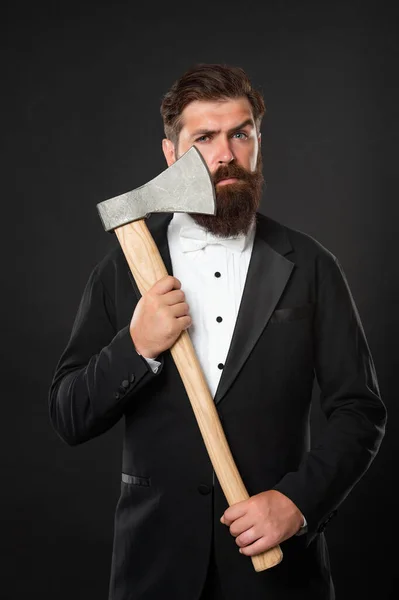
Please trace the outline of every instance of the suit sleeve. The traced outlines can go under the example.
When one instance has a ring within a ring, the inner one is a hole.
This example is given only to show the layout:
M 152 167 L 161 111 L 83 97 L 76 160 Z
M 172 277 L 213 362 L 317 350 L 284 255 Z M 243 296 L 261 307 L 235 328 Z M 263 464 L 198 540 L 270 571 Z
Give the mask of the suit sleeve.
M 316 445 L 307 453 L 297 472 L 287 473 L 275 488 L 290 498 L 307 518 L 309 542 L 317 532 L 322 532 L 338 507 L 369 467 L 378 450 L 385 431 L 386 409 L 381 399 L 374 365 L 359 315 L 344 273 L 337 260 L 332 258 L 327 266 L 327 272 L 318 287 L 314 327 L 314 356 L 315 372 L 320 389 L 320 400 L 322 409 L 327 418 L 327 425 Z
M 55 370 L 49 393 L 49 408 L 52 425 L 63 440 L 72 445 L 78 444 L 97 436 L 109 429 L 123 416 L 127 402 L 133 401 L 134 393 L 156 376 L 143 358 L 136 352 L 127 326 L 117 331 L 114 324 L 115 307 L 101 280 L 97 267 L 90 277 L 84 291 L 67 346 L 62 355 Z M 162 366 L 156 371 L 159 375 Z

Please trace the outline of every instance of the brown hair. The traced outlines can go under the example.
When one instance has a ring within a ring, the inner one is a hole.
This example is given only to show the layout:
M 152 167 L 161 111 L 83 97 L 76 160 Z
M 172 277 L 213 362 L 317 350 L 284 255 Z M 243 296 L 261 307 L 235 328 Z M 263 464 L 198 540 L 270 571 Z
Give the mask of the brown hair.
M 185 72 L 181 78 L 175 81 L 170 89 L 163 97 L 160 111 L 163 119 L 165 135 L 176 146 L 180 132 L 183 126 L 181 115 L 185 107 L 194 100 L 212 101 L 233 98 L 247 97 L 252 109 L 254 119 L 258 132 L 265 110 L 265 105 L 261 93 L 253 88 L 248 76 L 242 68 L 219 64 L 208 64 L 200 63 Z

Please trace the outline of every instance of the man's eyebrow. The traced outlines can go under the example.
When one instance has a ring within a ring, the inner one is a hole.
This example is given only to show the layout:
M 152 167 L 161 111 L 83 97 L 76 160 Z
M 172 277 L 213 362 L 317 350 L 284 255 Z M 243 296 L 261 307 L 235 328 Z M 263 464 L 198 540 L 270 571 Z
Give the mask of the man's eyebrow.
M 232 128 L 227 132 L 230 133 L 231 133 L 240 129 L 242 129 L 249 125 L 253 127 L 255 127 L 255 124 L 252 118 L 249 118 L 237 126 Z
M 253 127 L 255 126 L 254 122 L 252 118 L 249 118 L 245 120 L 245 121 L 238 125 L 228 130 L 229 134 L 244 128 L 245 127 L 249 125 Z M 211 135 L 215 134 L 220 133 L 220 130 L 211 130 L 203 128 L 204 129 L 198 129 L 193 132 L 190 136 L 190 137 L 194 137 L 202 135 Z

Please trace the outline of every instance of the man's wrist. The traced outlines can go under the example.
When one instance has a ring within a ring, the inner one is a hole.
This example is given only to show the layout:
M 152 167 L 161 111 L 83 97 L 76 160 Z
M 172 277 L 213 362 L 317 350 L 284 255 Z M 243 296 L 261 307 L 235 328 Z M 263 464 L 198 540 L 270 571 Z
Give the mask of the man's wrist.
M 156 374 L 161 364 L 162 363 L 154 358 L 147 357 L 139 353 L 136 348 L 136 350 L 137 354 L 146 361 L 148 365 L 154 374 Z

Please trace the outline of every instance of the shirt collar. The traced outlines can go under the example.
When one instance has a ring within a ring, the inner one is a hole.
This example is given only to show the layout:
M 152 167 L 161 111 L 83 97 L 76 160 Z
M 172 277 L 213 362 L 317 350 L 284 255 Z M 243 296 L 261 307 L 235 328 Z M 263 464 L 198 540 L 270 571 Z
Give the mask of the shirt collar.
M 169 224 L 168 234 L 174 239 L 179 238 L 182 228 L 189 228 L 193 230 L 196 230 L 200 233 L 204 232 L 208 233 L 205 229 L 195 222 L 193 218 L 187 213 L 175 213 Z M 239 246 L 242 253 L 253 241 L 255 233 L 255 217 L 246 235 L 242 234 L 234 238 L 229 238 L 217 237 L 221 242 L 226 239 L 238 239 L 242 242 Z

